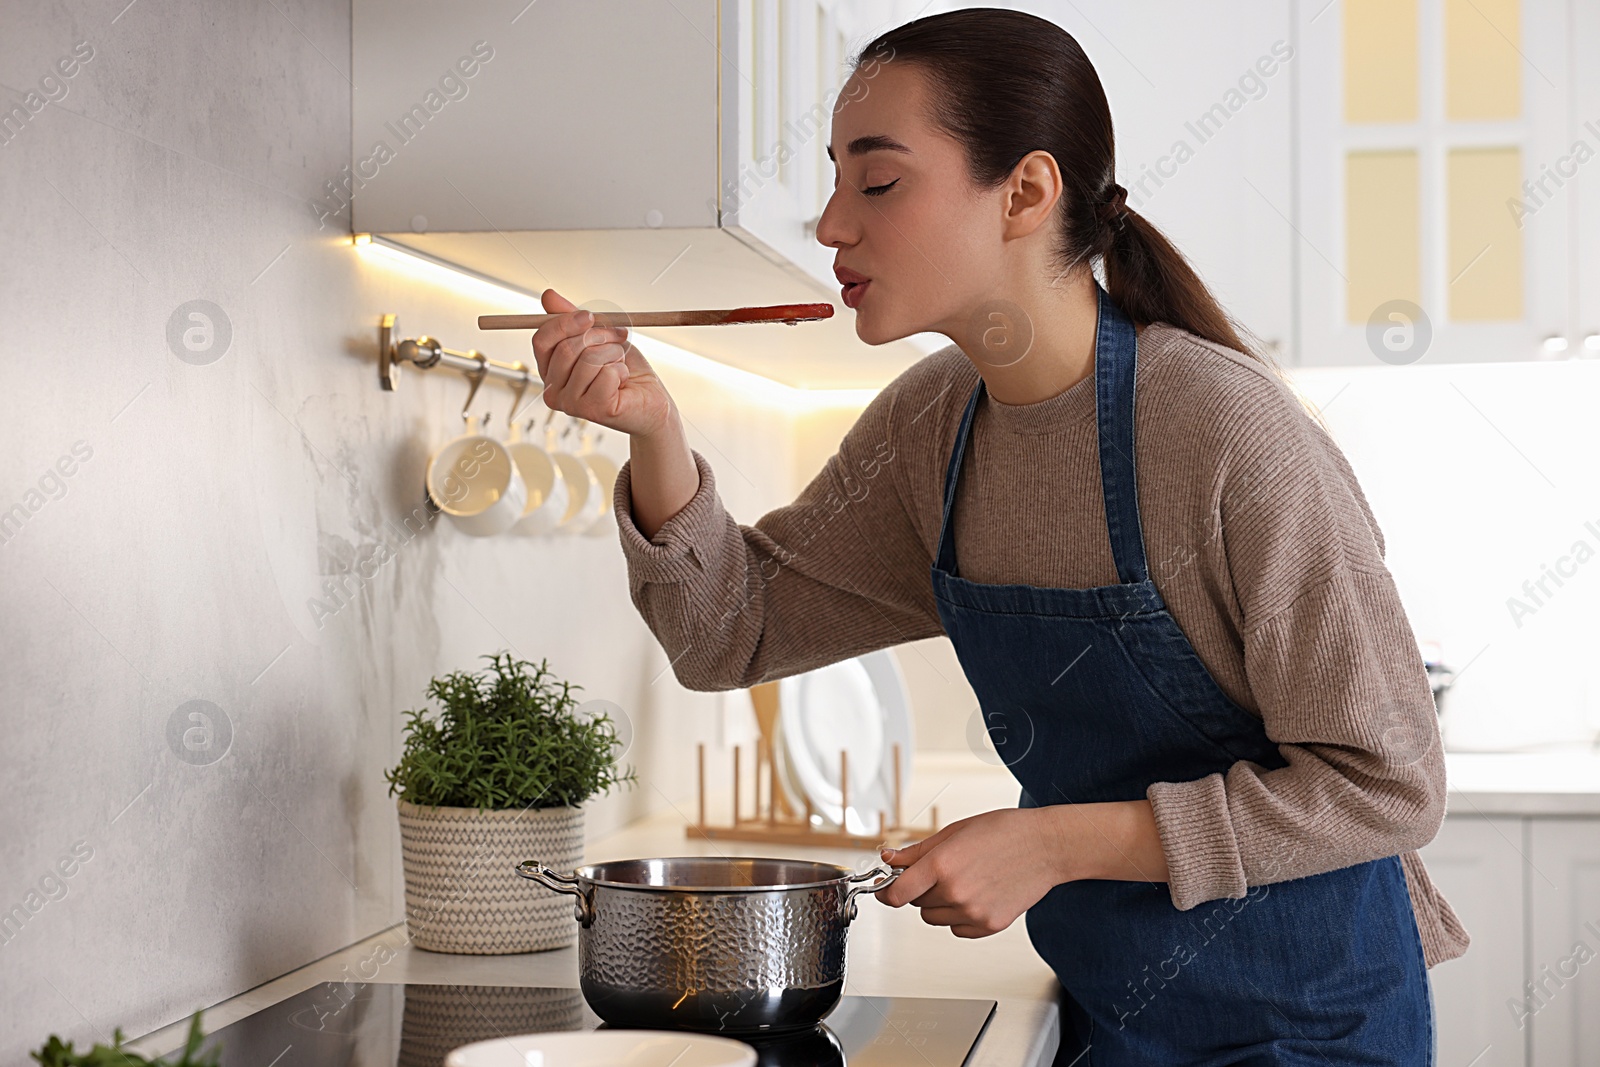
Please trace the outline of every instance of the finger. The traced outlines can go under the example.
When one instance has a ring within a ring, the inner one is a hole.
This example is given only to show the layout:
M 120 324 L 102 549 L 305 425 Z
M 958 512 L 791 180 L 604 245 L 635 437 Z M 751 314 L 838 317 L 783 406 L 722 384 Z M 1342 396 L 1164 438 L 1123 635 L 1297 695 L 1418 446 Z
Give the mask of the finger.
M 949 906 L 943 907 L 922 909 L 921 915 L 924 922 L 929 925 L 948 927 L 955 936 L 963 938 L 974 939 L 991 936 L 998 931 L 985 924 L 976 922 L 965 908 Z
M 576 402 L 582 409 L 596 415 L 614 416 L 619 413 L 617 395 L 627 378 L 626 365 L 618 360 L 602 366 Z
M 942 906 L 938 907 L 925 907 L 921 909 L 921 919 L 927 925 L 952 927 L 963 924 L 970 924 L 971 918 L 963 908 L 952 906 Z
M 885 846 L 880 849 L 880 858 L 885 862 L 895 866 L 906 867 L 916 862 L 922 855 L 925 850 L 922 842 L 916 842 L 897 848 Z
M 588 357 L 585 352 L 595 347 L 608 347 L 616 350 L 603 359 L 590 361 L 597 364 L 620 358 L 622 350 L 616 338 L 617 332 L 614 328 L 589 328 L 564 337 L 557 341 L 541 371 L 541 377 L 563 395 L 579 395 L 592 378 L 592 372 L 582 372 L 574 382 L 573 375 Z
M 593 314 L 587 311 L 576 311 L 560 314 L 542 325 L 534 332 L 532 343 L 535 358 L 541 377 L 548 380 L 553 354 L 560 344 L 575 335 L 579 335 L 592 326 Z
M 553 313 L 567 312 L 577 309 L 576 305 L 552 288 L 547 288 L 541 292 L 541 305 L 546 312 Z
M 908 867 L 918 861 L 930 850 L 949 837 L 953 829 L 959 823 L 953 823 L 941 829 L 929 837 L 897 849 L 885 848 L 880 851 L 880 856 L 887 862 L 894 866 Z
M 624 362 L 631 378 L 653 375 L 653 369 L 637 347 L 629 341 L 625 341 L 627 356 Z M 624 328 L 624 333 L 629 332 Z
M 914 902 L 928 892 L 938 881 L 938 875 L 930 858 L 924 860 L 905 868 L 895 881 L 878 893 L 879 899 L 890 906 L 897 907 Z
M 624 343 L 618 328 L 610 327 L 591 327 L 573 333 L 559 340 L 552 350 L 551 374 L 558 374 L 564 370 L 569 374 L 571 366 L 585 358 L 585 349 L 602 346 L 622 346 Z M 591 313 L 581 312 L 585 316 Z
M 949 885 L 945 882 L 938 882 L 920 896 L 910 901 L 911 905 L 921 908 L 949 906 L 954 906 L 961 903 L 957 896 L 951 892 Z
M 562 391 L 563 400 L 570 406 L 580 405 L 585 395 L 605 368 L 609 366 L 622 364 L 625 358 L 625 347 L 614 342 L 591 342 L 582 349 L 577 360 L 571 367 Z M 586 336 L 592 336 L 599 332 L 591 330 Z

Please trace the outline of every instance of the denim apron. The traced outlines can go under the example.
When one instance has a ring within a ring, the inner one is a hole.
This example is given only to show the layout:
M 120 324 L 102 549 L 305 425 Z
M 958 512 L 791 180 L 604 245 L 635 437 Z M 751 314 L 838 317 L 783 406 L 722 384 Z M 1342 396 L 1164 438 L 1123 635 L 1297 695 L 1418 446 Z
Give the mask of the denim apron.
M 1400 861 L 1390 857 L 1314 876 L 1252 887 L 1244 898 L 1216 900 L 1180 913 L 1164 883 L 1083 880 L 1057 885 L 1026 914 L 1029 939 L 1063 986 L 1061 1064 L 1102 1067 L 1126 1065 L 1307 1064 L 1431 1064 L 1434 1025 L 1422 949 Z M 1194 781 L 1246 760 L 1270 769 L 1287 765 L 1258 718 L 1237 705 L 1216 684 L 1167 609 L 1148 573 L 1140 525 L 1133 458 L 1136 334 L 1100 286 L 1095 355 L 1097 429 L 1107 528 L 1119 579 L 1116 585 L 1083 589 L 973 583 L 958 576 L 951 513 L 972 420 L 986 389 L 980 380 L 965 410 L 947 468 L 940 539 L 931 577 L 940 617 L 973 689 L 998 752 L 1023 787 L 1020 806 L 1140 800 L 1152 783 Z M 1306 862 L 1289 847 L 1281 862 Z

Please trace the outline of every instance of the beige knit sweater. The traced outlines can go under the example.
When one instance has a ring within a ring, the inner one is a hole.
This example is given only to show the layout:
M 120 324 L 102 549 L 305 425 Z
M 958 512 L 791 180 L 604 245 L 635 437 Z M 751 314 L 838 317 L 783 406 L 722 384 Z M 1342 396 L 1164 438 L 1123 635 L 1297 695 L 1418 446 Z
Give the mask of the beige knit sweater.
M 1257 361 L 1158 322 L 1140 334 L 1135 411 L 1139 506 L 1151 575 L 1172 614 L 1223 691 L 1263 721 L 1289 766 L 1269 771 L 1246 761 L 1197 781 L 1158 783 L 1149 787 L 1177 909 L 1244 895 L 1248 886 L 1297 878 L 1385 856 L 1401 854 L 1428 965 L 1461 955 L 1469 939 L 1413 851 L 1433 839 L 1444 811 L 1445 772 L 1433 701 L 1411 628 L 1384 560 L 1381 535 L 1345 456 L 1278 378 Z M 631 519 L 630 463 L 615 482 L 615 504 L 634 602 L 661 643 L 682 685 L 716 691 L 780 678 L 880 648 L 943 633 L 928 575 L 940 528 L 942 481 L 960 418 L 979 375 L 953 344 L 913 365 L 873 399 L 822 470 L 792 504 L 771 511 L 752 526 L 736 524 L 720 503 L 709 463 L 696 451 L 701 485 L 692 500 L 647 541 Z M 1077 588 L 1117 583 L 1103 509 L 1092 375 L 1054 398 L 1011 406 L 986 396 L 975 417 L 953 519 L 959 573 L 969 581 Z

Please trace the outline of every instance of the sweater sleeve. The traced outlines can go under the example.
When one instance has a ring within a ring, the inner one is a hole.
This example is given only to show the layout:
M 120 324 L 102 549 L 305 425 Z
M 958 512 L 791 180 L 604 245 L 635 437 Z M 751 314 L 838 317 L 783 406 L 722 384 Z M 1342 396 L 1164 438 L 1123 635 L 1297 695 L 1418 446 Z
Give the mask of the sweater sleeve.
M 769 512 L 752 525 L 737 524 L 719 499 L 712 467 L 698 451 L 693 453 L 701 481 L 693 499 L 647 540 L 634 523 L 631 508 L 631 462 L 624 464 L 616 481 L 614 503 L 633 602 L 661 644 L 680 683 L 695 691 L 733 689 L 796 674 L 873 650 L 942 633 L 927 577 L 928 557 L 905 508 L 895 469 L 900 452 L 893 434 L 896 393 L 893 383 L 871 402 L 822 469 L 792 503 Z
M 1331 439 L 1286 395 L 1267 398 L 1236 447 L 1223 449 L 1218 521 L 1227 571 L 1242 613 L 1245 674 L 1268 735 L 1288 765 L 1270 770 L 1246 760 L 1197 781 L 1153 784 L 1148 791 L 1168 863 L 1171 897 L 1180 910 L 1222 897 L 1241 898 L 1250 886 L 1298 878 L 1420 848 L 1435 836 L 1444 814 L 1444 763 L 1431 689 L 1398 592 L 1383 560 L 1381 539 L 1350 466 Z

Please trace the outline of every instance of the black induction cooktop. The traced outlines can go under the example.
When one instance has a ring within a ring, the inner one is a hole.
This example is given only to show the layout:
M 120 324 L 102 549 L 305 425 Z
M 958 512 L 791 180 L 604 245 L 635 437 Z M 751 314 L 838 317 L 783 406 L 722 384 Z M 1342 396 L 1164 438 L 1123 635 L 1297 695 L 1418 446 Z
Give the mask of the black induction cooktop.
M 206 1048 L 220 1048 L 221 1067 L 441 1067 L 449 1050 L 472 1042 L 525 1033 L 599 1028 L 604 1025 L 587 1007 L 578 989 L 507 986 L 325 983 L 214 1032 L 206 1040 Z M 818 1028 L 768 1037 L 727 1034 L 755 1046 L 762 1067 L 963 1067 L 995 1008 L 994 1000 L 846 996 Z

